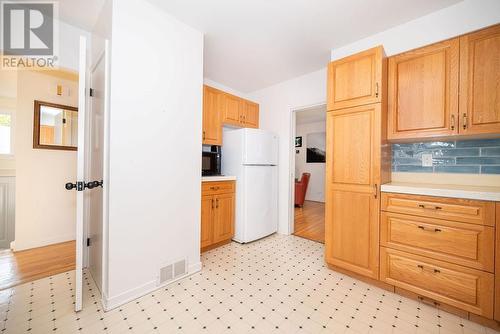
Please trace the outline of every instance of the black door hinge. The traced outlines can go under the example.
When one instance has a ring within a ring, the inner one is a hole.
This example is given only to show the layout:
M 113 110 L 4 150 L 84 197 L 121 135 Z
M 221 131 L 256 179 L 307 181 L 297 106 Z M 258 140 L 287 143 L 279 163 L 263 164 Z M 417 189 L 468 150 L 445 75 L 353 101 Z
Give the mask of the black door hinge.
M 89 93 L 90 97 L 93 97 L 94 95 L 94 89 L 92 88 L 90 88 Z
M 91 246 L 90 245 L 90 238 L 87 238 L 86 243 L 87 247 Z

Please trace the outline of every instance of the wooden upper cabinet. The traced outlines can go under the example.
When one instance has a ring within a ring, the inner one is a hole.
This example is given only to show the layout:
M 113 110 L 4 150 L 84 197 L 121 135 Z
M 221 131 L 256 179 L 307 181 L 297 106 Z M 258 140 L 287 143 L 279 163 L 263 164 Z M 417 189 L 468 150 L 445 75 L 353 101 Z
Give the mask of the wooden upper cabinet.
M 242 120 L 242 116 L 244 113 L 244 109 L 245 105 L 243 100 L 235 96 L 229 94 L 225 94 L 224 103 L 224 109 L 222 121 L 224 124 L 228 124 L 237 126 L 241 126 Z
M 401 139 L 446 136 L 458 134 L 458 95 L 459 37 L 400 54 L 389 58 L 388 71 L 388 139 Z
M 245 111 L 243 120 L 244 122 L 244 126 L 250 128 L 258 128 L 259 126 L 259 105 L 256 103 L 249 101 L 245 101 L 245 107 L 244 111 Z
M 327 94 L 328 96 L 327 107 L 328 111 L 380 102 L 382 101 L 383 83 L 385 64 L 384 52 L 382 46 L 380 46 L 365 51 L 330 63 L 328 67 Z
M 202 143 L 208 145 L 222 145 L 222 129 L 221 114 L 223 106 L 223 93 L 220 91 L 208 86 L 204 86 L 203 103 L 203 117 L 202 122 L 203 132 Z
M 221 92 L 223 95 L 223 104 L 222 109 L 221 122 L 224 124 L 240 127 L 259 128 L 259 105 L 253 102 L 228 93 Z
M 460 132 L 464 134 L 484 134 L 493 133 L 500 134 L 500 24 L 486 29 L 460 37 L 460 128 Z

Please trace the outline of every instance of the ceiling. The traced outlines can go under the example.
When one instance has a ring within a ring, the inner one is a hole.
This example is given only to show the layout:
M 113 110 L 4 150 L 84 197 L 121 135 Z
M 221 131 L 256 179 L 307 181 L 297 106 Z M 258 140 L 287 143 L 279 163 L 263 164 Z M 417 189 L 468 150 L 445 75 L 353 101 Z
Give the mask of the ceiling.
M 326 121 L 326 105 L 320 105 L 322 106 L 317 106 L 300 110 L 295 111 L 296 113 L 296 124 L 304 124 L 311 123 L 322 122 Z
M 459 2 L 458 0 L 264 0 L 147 0 L 162 8 L 181 21 L 205 33 L 204 76 L 214 81 L 242 92 L 247 93 L 323 68 L 330 58 L 331 48 L 339 47 Z M 60 16 L 65 21 L 90 30 L 104 1 L 102 0 L 60 0 Z
M 60 19 L 72 25 L 83 29 L 88 31 L 92 31 L 92 29 L 97 20 L 99 14 L 106 0 L 59 0 L 59 15 Z

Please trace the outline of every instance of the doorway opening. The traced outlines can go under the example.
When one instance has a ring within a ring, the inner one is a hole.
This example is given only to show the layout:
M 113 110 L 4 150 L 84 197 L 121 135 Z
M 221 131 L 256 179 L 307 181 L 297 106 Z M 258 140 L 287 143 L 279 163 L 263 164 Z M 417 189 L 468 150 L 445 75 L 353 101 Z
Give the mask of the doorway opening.
M 78 125 L 79 75 L 77 71 L 60 68 L 43 70 L 4 70 L 0 71 L 0 158 L 0 291 L 24 283 L 75 269 L 75 222 L 76 210 L 74 194 L 68 194 L 64 187 L 66 180 L 76 178 L 76 170 Z
M 324 243 L 325 237 L 325 176 L 326 154 L 326 105 L 322 104 L 316 106 L 295 110 L 293 119 L 295 131 L 292 131 L 295 145 L 294 150 L 294 158 L 292 158 L 292 170 L 295 176 L 293 187 L 294 198 L 293 199 L 294 208 L 293 221 L 293 234 L 297 236 L 318 242 Z

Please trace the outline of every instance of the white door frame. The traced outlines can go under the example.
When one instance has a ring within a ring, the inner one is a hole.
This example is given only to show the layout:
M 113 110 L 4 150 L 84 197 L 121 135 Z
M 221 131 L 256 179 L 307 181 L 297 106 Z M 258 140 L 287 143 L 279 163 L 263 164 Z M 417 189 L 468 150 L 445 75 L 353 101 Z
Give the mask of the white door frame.
M 76 182 L 85 182 L 87 176 L 86 171 L 87 141 L 87 133 L 88 129 L 87 122 L 87 115 L 88 97 L 86 93 L 88 85 L 88 71 L 87 62 L 88 58 L 87 41 L 86 37 L 80 35 L 79 48 L 79 72 L 78 103 L 79 116 L 78 129 L 77 172 Z M 85 249 L 85 245 L 84 241 L 87 215 L 86 214 L 86 207 L 85 192 L 77 190 L 76 194 L 77 198 L 76 225 L 76 243 L 75 284 L 75 311 L 79 311 L 82 309 L 83 291 L 83 269 Z
M 288 234 L 294 234 L 295 211 L 294 210 L 295 206 L 294 202 L 295 190 L 295 148 L 296 126 L 296 113 L 312 108 L 326 106 L 326 101 L 320 102 L 304 106 L 292 108 L 291 110 L 290 125 L 290 133 L 291 135 L 289 143 L 289 150 L 290 154 L 289 163 L 289 188 L 288 205 L 289 209 L 288 230 Z

